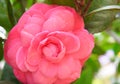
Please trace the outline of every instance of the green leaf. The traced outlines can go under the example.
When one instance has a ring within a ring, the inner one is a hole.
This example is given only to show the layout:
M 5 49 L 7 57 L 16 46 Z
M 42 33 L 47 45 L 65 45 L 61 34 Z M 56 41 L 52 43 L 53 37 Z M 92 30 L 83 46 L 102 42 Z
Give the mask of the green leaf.
M 115 32 L 119 35 L 120 35 L 120 18 L 119 18 L 114 21 L 113 22 L 112 27 Z
M 11 5 L 13 10 L 13 12 L 16 22 L 18 21 L 21 16 L 25 11 L 26 4 L 26 0 L 10 0 Z
M 119 61 L 117 68 L 117 74 L 120 74 L 120 58 Z
M 8 18 L 6 5 L 5 0 L 0 0 L 0 26 L 4 27 L 8 32 L 10 30 L 12 26 Z
M 74 0 L 45 0 L 44 2 L 49 4 L 53 4 L 64 5 L 68 6 L 75 7 L 74 2 Z
M 0 81 L 0 84 L 17 84 L 10 81 Z
M 115 43 L 113 47 L 113 49 L 116 55 L 118 54 L 119 51 L 120 53 L 120 45 L 119 47 L 120 44 L 116 43 Z
M 120 12 L 120 6 L 118 5 L 109 5 L 111 6 L 106 6 L 96 9 L 92 11 L 85 16 L 87 16 L 100 12 L 104 11 L 108 11 L 111 10 L 109 11 L 119 10 Z
M 14 14 L 14 13 L 10 0 L 6 0 L 7 7 L 8 15 L 10 21 L 13 27 L 16 23 L 16 20 Z
M 92 52 L 93 53 L 99 55 L 101 55 L 105 53 L 105 49 L 104 51 L 99 45 L 95 44 L 95 46 Z
M 113 20 L 114 22 L 115 18 L 115 15 L 118 14 L 116 13 L 120 11 L 120 7 L 117 5 L 115 4 L 118 4 L 118 0 L 93 0 L 93 1 L 88 11 L 86 16 L 85 17 L 85 25 L 86 29 L 88 29 L 91 33 L 95 33 L 100 32 L 104 30 L 110 26 L 111 26 Z
M 16 78 L 13 73 L 12 68 L 7 64 L 5 64 L 2 75 L 1 80 L 11 81 L 12 82 L 16 84 L 20 84 L 20 83 Z
M 92 81 L 94 77 L 94 74 L 99 70 L 100 66 L 98 59 L 98 56 L 94 55 L 91 55 L 91 56 L 87 61 L 83 67 L 83 69 L 81 73 L 80 78 L 76 80 L 73 84 L 92 84 Z
M 73 84 L 91 84 L 93 77 L 94 77 L 93 72 L 91 68 L 87 68 L 86 70 L 83 70 L 81 75 L 79 79 L 74 82 Z
M 3 58 L 3 45 L 1 41 L 0 44 L 0 62 Z

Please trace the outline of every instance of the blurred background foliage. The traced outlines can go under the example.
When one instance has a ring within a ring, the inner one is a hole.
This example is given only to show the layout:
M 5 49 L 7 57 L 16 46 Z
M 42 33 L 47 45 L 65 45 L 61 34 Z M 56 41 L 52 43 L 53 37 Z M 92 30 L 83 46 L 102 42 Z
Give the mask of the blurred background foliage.
M 81 73 L 81 77 L 72 84 L 120 84 L 120 0 L 0 0 L 0 80 L 1 78 L 0 84 L 19 84 L 20 82 L 15 78 L 13 74 L 12 69 L 9 65 L 5 64 L 5 62 L 3 56 L 3 47 L 5 39 L 6 39 L 7 33 L 9 33 L 10 29 L 16 24 L 22 14 L 33 4 L 39 2 L 50 4 L 66 5 L 75 8 L 78 13 L 82 15 L 83 15 L 85 22 L 85 28 L 90 32 L 94 34 L 95 40 L 95 47 L 91 55 L 91 56 L 85 64 Z

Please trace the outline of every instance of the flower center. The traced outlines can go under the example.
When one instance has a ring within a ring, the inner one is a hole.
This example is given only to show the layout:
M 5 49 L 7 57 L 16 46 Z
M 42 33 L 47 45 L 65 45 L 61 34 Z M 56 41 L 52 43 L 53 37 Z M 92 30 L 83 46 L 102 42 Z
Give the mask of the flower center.
M 56 45 L 51 43 L 52 44 L 49 44 L 45 46 L 44 46 L 42 50 L 44 55 L 47 57 L 57 57 L 57 55 L 59 52 L 59 51 Z

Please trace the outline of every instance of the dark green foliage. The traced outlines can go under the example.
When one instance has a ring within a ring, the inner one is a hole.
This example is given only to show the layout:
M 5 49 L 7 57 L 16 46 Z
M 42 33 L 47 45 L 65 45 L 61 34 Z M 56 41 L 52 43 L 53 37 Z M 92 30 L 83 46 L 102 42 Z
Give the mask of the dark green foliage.
M 20 82 L 16 79 L 14 75 L 11 67 L 7 64 L 5 64 L 3 71 L 1 80 L 4 81 L 5 80 L 6 81 L 10 81 L 15 83 L 16 84 L 20 84 Z

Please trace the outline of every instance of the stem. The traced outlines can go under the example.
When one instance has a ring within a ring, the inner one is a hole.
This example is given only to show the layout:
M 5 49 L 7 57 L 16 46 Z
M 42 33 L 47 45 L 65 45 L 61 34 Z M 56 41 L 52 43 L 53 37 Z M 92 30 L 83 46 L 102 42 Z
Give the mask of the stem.
M 85 16 L 89 8 L 90 7 L 93 0 L 89 0 L 82 14 L 82 16 Z
M 83 8 L 85 4 L 85 0 L 74 0 L 74 1 L 76 8 L 76 9 L 81 16 L 82 13 L 82 8 Z

